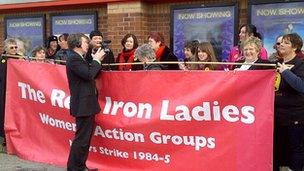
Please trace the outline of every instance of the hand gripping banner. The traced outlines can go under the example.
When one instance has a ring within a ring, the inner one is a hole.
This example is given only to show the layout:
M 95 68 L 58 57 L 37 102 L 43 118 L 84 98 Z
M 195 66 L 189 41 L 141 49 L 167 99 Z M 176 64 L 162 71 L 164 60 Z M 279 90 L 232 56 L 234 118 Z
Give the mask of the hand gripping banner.
M 274 70 L 264 71 L 188 71 L 162 71 L 102 72 L 96 81 L 99 94 L 98 96 L 102 111 L 96 116 L 96 125 L 90 149 L 89 159 L 87 163 L 89 167 L 96 167 L 102 170 L 118 171 L 135 170 L 189 170 L 196 171 L 207 170 L 248 171 L 252 170 L 267 171 L 272 170 L 272 161 L 274 94 Z M 74 120 L 69 114 L 69 93 L 66 75 L 64 66 L 42 63 L 14 60 L 10 60 L 8 64 L 5 127 L 8 148 L 8 152 L 28 160 L 49 163 L 65 167 L 70 146 L 76 127 Z

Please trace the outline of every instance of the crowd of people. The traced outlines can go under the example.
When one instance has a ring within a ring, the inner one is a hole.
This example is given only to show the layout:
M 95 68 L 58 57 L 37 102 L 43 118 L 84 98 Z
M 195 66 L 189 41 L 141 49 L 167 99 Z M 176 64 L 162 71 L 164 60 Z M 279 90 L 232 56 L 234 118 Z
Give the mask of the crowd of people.
M 261 36 L 254 25 L 248 24 L 241 26 L 239 30 L 239 43 L 231 49 L 228 62 L 235 62 L 239 65 L 217 65 L 216 62 L 219 62 L 214 49 L 210 42 L 201 42 L 194 40 L 185 43 L 184 49 L 185 61 L 179 64 L 170 62 L 177 62 L 178 58 L 173 54 L 169 47 L 165 44 L 163 34 L 156 32 L 150 33 L 147 39 L 147 43 L 140 45 L 136 36 L 130 33 L 125 35 L 121 41 L 122 49 L 120 53 L 115 57 L 112 51 L 103 40 L 103 34 L 99 31 L 92 31 L 89 36 L 88 50 L 82 54 L 84 59 L 89 63 L 97 65 L 96 58 L 102 48 L 103 57 L 99 57 L 97 62 L 103 64 L 122 63 L 122 65 L 113 66 L 107 65 L 103 66 L 103 69 L 123 71 L 144 70 L 233 70 L 243 71 L 248 70 L 275 69 L 273 65 L 253 65 L 257 63 L 270 64 L 276 64 L 277 74 L 277 81 L 275 85 L 275 98 L 274 161 L 273 166 L 275 171 L 278 171 L 280 166 L 287 166 L 294 171 L 300 171 L 304 169 L 304 69 L 303 54 L 302 50 L 303 42 L 302 38 L 296 33 L 292 33 L 278 36 L 274 42 L 275 53 L 269 55 L 263 45 Z M 78 44 L 68 43 L 68 40 L 76 37 L 70 38 L 69 34 L 65 33 L 58 37 L 50 35 L 46 48 L 42 46 L 35 47 L 31 55 L 38 61 L 46 61 L 51 62 L 55 60 L 64 65 L 65 61 L 76 55 L 69 46 L 72 44 L 74 49 L 82 48 Z M 19 55 L 17 41 L 12 38 L 7 38 L 4 43 L 5 54 L 14 55 Z M 135 62 L 143 62 L 145 65 L 131 65 Z M 169 63 L 154 64 L 150 62 L 169 62 Z M 0 131 L 2 137 L 4 135 L 3 128 Z M 1 80 L 6 80 L 4 75 Z M 196 63 L 198 62 L 210 62 L 208 63 Z M 0 92 L 2 97 L 4 92 Z

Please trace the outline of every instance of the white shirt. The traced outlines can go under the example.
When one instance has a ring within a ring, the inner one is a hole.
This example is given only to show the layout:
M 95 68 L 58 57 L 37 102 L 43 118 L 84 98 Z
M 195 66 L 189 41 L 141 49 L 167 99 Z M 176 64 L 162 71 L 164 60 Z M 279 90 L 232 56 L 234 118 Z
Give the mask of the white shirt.
M 252 62 L 246 62 L 246 60 L 243 64 L 243 66 L 242 64 L 240 68 L 236 68 L 235 70 L 239 70 L 242 71 L 247 70 L 253 65 L 245 65 L 248 64 L 253 64 L 259 59 L 256 60 Z

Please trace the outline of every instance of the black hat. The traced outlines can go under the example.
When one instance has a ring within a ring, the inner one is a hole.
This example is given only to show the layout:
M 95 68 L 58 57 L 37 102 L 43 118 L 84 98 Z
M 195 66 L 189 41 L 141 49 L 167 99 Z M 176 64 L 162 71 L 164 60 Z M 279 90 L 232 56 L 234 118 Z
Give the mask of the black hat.
M 57 36 L 52 36 L 54 35 L 50 36 L 49 35 L 48 42 L 54 41 L 57 41 L 58 43 L 58 39 Z
M 46 46 L 48 49 L 50 46 L 50 42 L 54 41 L 58 42 L 58 40 L 57 36 L 52 35 L 48 37 L 48 40 Z
M 96 31 L 92 31 L 89 36 L 91 40 L 94 36 L 99 36 L 103 37 L 102 33 L 98 30 L 94 30 Z

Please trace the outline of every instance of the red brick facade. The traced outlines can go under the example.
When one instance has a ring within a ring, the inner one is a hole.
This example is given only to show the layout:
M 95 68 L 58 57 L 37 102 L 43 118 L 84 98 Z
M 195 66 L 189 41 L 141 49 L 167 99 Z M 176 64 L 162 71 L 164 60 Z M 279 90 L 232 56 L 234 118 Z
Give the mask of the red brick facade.
M 21 14 L 17 9 L 12 12 L 7 12 L 0 14 L 0 52 L 3 52 L 4 30 L 4 16 L 10 16 L 36 14 L 45 14 L 46 18 L 46 38 L 50 33 L 50 13 L 58 13 L 84 11 L 98 11 L 98 29 L 103 33 L 105 38 L 112 40 L 111 46 L 116 56 L 121 49 L 120 41 L 126 33 L 133 33 L 138 37 L 140 45 L 145 42 L 150 31 L 158 31 L 164 34 L 166 43 L 170 46 L 170 7 L 174 5 L 191 4 L 203 4 L 208 5 L 212 4 L 229 3 L 234 2 L 234 0 L 224 0 L 220 1 L 216 0 L 209 0 L 185 1 L 183 2 L 178 1 L 167 3 L 150 3 L 154 1 L 144 2 L 139 1 L 121 2 L 117 2 L 105 4 L 92 4 L 73 6 L 65 6 L 59 10 L 52 8 L 43 8 L 42 11 L 36 8 L 34 9 L 22 9 Z M 243 24 L 247 22 L 247 0 L 238 0 L 239 11 L 239 25 Z

